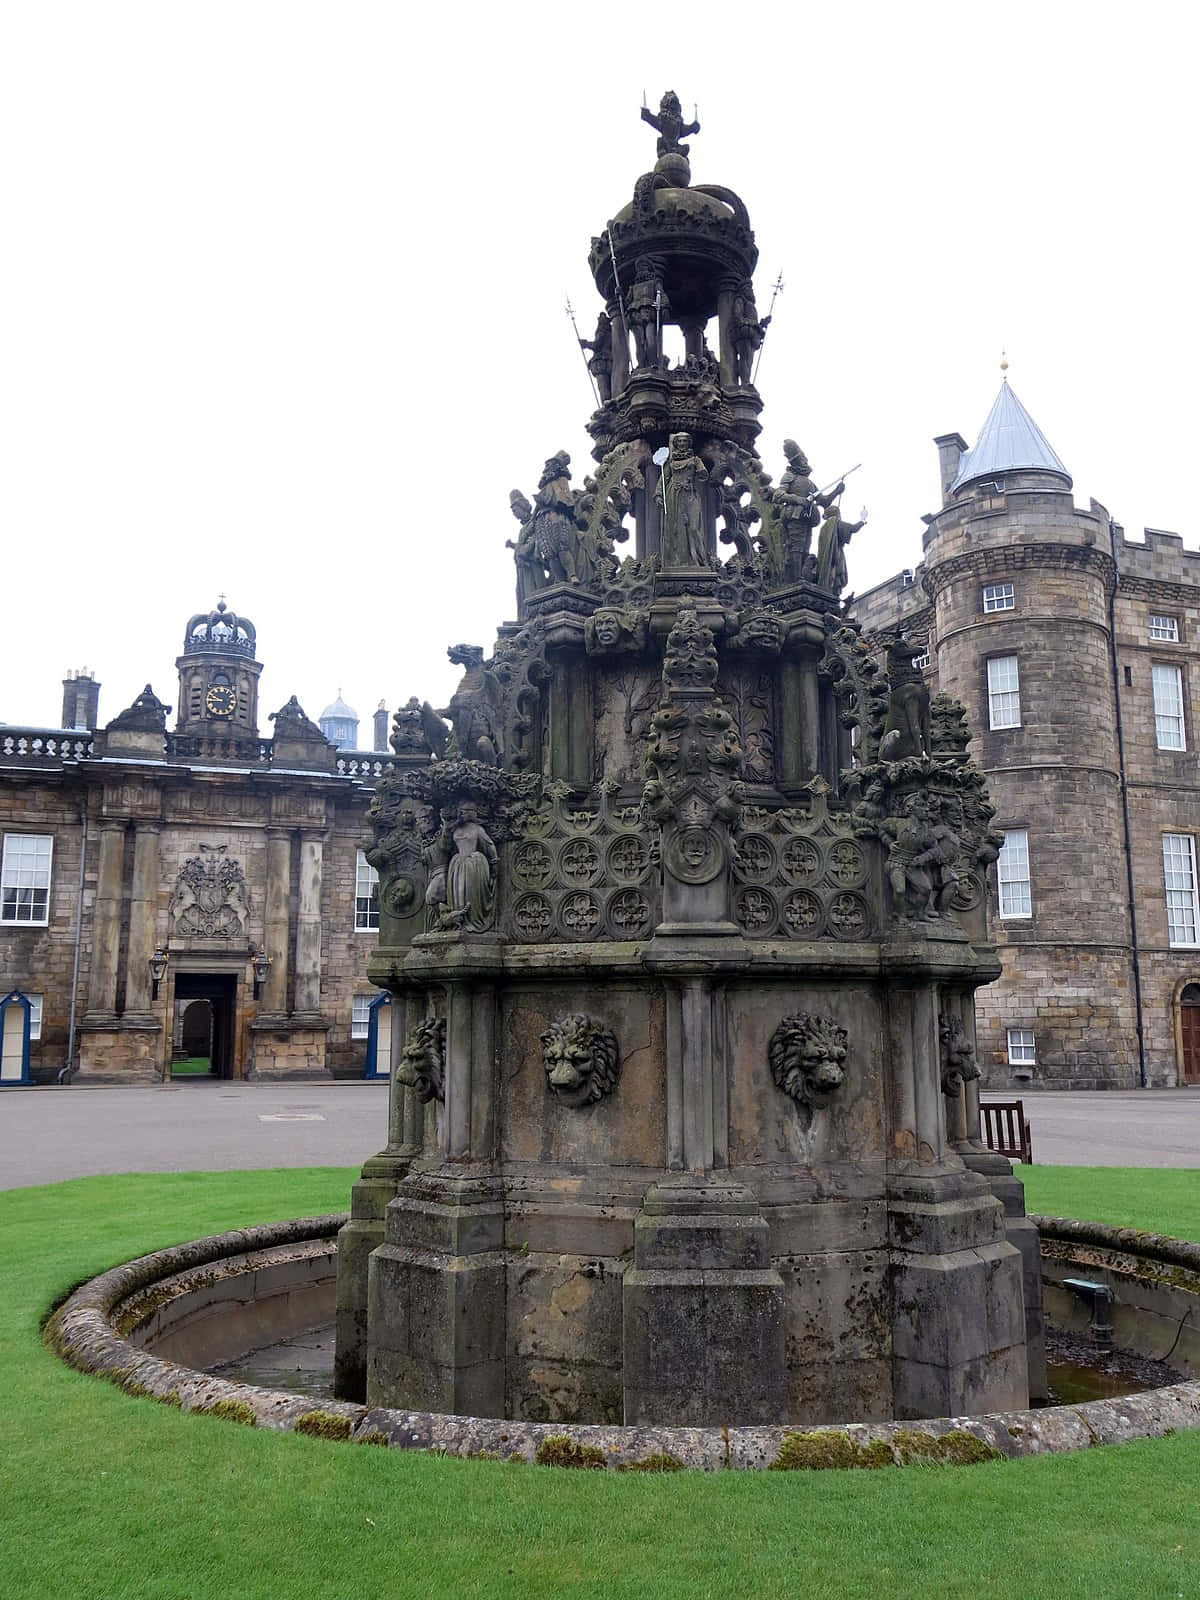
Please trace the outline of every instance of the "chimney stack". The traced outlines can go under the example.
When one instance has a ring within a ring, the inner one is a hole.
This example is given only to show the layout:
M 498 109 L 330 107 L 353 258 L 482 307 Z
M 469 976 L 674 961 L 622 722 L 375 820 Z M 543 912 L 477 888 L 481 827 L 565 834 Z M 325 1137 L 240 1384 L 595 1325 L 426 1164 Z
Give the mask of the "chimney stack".
M 934 442 L 938 449 L 939 467 L 943 505 L 948 504 L 950 497 L 950 488 L 958 474 L 962 456 L 967 448 L 966 442 L 958 432 L 936 437 Z
M 65 729 L 94 731 L 98 726 L 98 705 L 100 685 L 92 676 L 89 668 L 85 667 L 77 671 L 72 671 L 62 680 L 63 694 L 61 727 Z

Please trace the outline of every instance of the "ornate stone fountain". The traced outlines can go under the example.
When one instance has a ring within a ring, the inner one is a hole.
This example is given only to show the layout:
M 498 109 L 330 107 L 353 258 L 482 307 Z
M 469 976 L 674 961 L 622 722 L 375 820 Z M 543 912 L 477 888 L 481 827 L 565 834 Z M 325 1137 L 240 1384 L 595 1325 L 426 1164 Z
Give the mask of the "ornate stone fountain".
M 590 351 L 599 404 L 589 423 L 596 471 L 575 488 L 565 452 L 548 458 L 532 501 L 514 489 L 517 620 L 502 626 L 491 654 L 466 643 L 449 650 L 465 674 L 445 713 L 413 700 L 395 717 L 393 770 L 376 791 L 369 858 L 380 871 L 380 939 L 368 973 L 393 995 L 395 1052 L 387 1148 L 365 1164 L 339 1244 L 337 1383 L 343 1397 L 414 1409 L 543 1420 L 745 1424 L 934 1416 L 1020 1408 L 1041 1382 L 1038 1249 L 1009 1166 L 979 1147 L 973 992 L 1000 971 L 986 939 L 985 876 L 999 843 L 959 706 L 928 693 L 903 639 L 872 649 L 844 613 L 845 546 L 860 524 L 841 518 L 842 482 L 820 490 L 794 441 L 777 487 L 754 451 L 761 401 L 751 376 L 764 329 L 751 288 L 757 253 L 745 206 L 730 189 L 692 182 L 677 99 L 666 95 L 656 116 L 658 163 L 592 245 L 591 268 L 605 305 Z

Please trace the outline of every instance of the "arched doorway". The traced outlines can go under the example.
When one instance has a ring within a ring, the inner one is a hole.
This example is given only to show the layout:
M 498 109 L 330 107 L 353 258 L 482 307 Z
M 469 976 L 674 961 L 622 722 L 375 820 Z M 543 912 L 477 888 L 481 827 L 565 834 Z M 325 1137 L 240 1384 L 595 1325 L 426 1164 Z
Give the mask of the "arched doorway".
M 211 1072 L 214 1020 L 212 1000 L 206 998 L 189 1000 L 184 1007 L 181 1022 L 180 1053 L 173 1066 L 173 1072 L 182 1075 L 195 1075 Z
M 1180 1083 L 1200 1084 L 1200 983 L 1190 982 L 1184 986 L 1179 998 L 1180 1016 Z

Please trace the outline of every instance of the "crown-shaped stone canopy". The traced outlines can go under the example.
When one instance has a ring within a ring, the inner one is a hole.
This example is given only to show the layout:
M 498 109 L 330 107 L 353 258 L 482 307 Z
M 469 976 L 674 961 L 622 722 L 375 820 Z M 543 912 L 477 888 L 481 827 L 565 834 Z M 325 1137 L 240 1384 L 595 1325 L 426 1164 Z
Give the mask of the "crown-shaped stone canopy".
M 185 629 L 184 654 L 217 652 L 254 658 L 256 646 L 256 630 L 251 620 L 229 610 L 223 595 L 213 610 L 207 613 L 199 613 L 190 618 Z

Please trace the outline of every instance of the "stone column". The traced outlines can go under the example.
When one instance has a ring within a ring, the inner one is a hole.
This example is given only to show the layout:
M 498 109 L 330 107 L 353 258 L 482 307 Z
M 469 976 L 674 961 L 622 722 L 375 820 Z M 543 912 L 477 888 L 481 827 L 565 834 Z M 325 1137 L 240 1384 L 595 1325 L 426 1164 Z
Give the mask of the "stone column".
M 99 823 L 100 849 L 96 898 L 93 919 L 93 940 L 88 989 L 88 1018 L 115 1018 L 124 851 L 124 821 L 106 818 Z
M 719 358 L 721 384 L 725 387 L 734 387 L 735 368 L 732 338 L 732 314 L 734 297 L 738 282 L 736 278 L 722 279 L 718 295 Z
M 270 826 L 267 831 L 267 873 L 264 918 L 264 946 L 271 963 L 263 986 L 262 1010 L 282 1015 L 286 1010 L 289 945 L 289 919 L 291 860 L 291 838 L 289 830 Z
M 154 821 L 138 821 L 136 825 L 127 952 L 125 994 L 125 1017 L 150 1015 L 151 978 L 149 961 L 155 947 L 155 918 L 159 877 L 159 837 L 162 825 Z
M 630 372 L 629 342 L 628 335 L 621 312 L 620 301 L 614 300 L 608 303 L 607 309 L 610 320 L 612 339 L 612 393 L 614 397 L 621 396 L 628 383 Z
M 303 829 L 301 833 L 294 997 L 294 1013 L 314 1013 L 320 1010 L 321 984 L 321 910 L 324 831 Z

